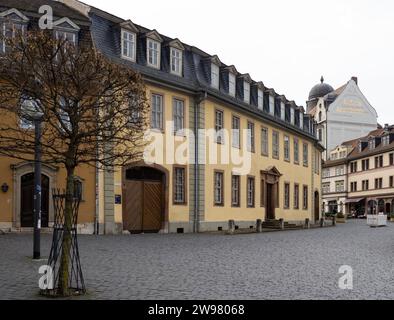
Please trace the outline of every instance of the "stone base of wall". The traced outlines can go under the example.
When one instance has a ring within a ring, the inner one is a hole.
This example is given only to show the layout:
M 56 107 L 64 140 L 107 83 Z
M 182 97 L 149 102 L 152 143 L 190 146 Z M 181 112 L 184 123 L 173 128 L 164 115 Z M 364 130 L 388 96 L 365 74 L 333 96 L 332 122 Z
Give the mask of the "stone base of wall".
M 4 233 L 8 233 L 12 231 L 12 223 L 2 222 L 0 222 L 0 230 L 4 232 Z
M 35 229 L 31 228 L 16 228 L 12 227 L 12 223 L 0 223 L 0 230 L 4 231 L 6 233 L 33 233 Z M 77 230 L 78 234 L 83 235 L 93 235 L 94 233 L 94 223 L 87 223 L 85 224 L 78 224 L 77 226 Z M 48 234 L 52 233 L 53 229 L 53 224 L 46 228 L 42 228 L 40 232 L 44 234 Z
M 208 232 L 227 231 L 229 227 L 229 221 L 219 221 L 217 222 L 200 222 L 199 231 L 201 233 Z M 193 222 L 169 222 L 168 233 L 193 233 Z M 250 229 L 256 227 L 256 221 L 235 221 L 235 226 L 239 229 Z M 299 220 L 297 221 L 285 221 L 292 224 L 303 226 L 305 225 L 305 220 Z M 160 233 L 166 233 L 165 231 Z

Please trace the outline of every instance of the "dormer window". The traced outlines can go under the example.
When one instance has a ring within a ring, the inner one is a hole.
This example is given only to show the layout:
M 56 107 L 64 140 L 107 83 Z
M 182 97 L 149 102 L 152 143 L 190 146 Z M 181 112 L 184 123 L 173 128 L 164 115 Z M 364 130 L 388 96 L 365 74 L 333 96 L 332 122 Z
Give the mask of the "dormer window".
M 281 102 L 280 105 L 281 113 L 280 111 L 281 115 L 281 118 L 284 122 L 285 118 L 285 104 L 282 100 Z
M 23 35 L 26 31 L 27 23 L 29 20 L 28 18 L 16 9 L 11 9 L 4 12 L 0 13 L 0 30 L 2 38 L 0 45 L 0 53 L 5 53 L 7 48 L 6 47 L 6 38 L 12 39 L 21 34 Z
M 156 41 L 152 39 L 147 39 L 147 61 L 148 65 L 155 68 L 160 69 L 160 55 L 161 49 L 160 42 Z
M 233 73 L 229 73 L 229 94 L 233 97 L 235 97 L 236 91 L 236 77 Z
M 264 90 L 258 89 L 258 109 L 262 111 L 264 106 L 264 95 L 263 91 Z
M 275 103 L 275 101 L 274 96 L 270 95 L 269 98 L 269 113 L 272 115 L 274 115 Z
M 375 139 L 371 139 L 369 142 L 369 148 L 370 150 L 374 150 L 376 146 L 376 144 Z
M 219 89 L 219 66 L 217 64 L 213 63 L 211 63 L 211 86 L 216 89 Z
M 244 102 L 248 104 L 250 103 L 250 83 L 246 81 L 244 81 Z
M 75 46 L 77 45 L 78 41 L 77 36 L 78 38 L 78 33 L 80 29 L 78 25 L 77 25 L 68 18 L 64 17 L 54 22 L 54 36 L 56 40 L 60 41 L 64 41 Z
M 128 20 L 127 21 L 120 23 L 121 37 L 121 58 L 129 60 L 135 62 L 136 60 L 136 56 L 137 38 L 138 30 L 136 26 L 134 25 L 132 21 Z
M 175 48 L 171 48 L 170 50 L 171 60 L 171 73 L 178 75 L 182 75 L 183 65 L 183 54 L 181 50 Z
M 122 58 L 134 61 L 136 60 L 136 34 L 132 32 L 126 30 L 122 30 Z
M 75 46 L 76 44 L 76 35 L 74 32 L 70 32 L 58 30 L 56 30 L 55 33 L 55 39 L 60 41 L 64 41 L 71 44 Z
M 390 135 L 387 135 L 382 137 L 382 142 L 383 146 L 386 146 L 390 144 Z

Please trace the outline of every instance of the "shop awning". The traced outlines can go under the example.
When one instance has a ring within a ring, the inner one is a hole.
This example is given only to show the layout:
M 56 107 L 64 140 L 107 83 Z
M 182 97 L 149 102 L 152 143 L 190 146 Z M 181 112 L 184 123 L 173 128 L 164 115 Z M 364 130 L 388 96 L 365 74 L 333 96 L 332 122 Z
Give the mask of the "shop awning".
M 358 203 L 366 198 L 355 198 L 353 199 L 348 199 L 344 202 L 347 203 Z

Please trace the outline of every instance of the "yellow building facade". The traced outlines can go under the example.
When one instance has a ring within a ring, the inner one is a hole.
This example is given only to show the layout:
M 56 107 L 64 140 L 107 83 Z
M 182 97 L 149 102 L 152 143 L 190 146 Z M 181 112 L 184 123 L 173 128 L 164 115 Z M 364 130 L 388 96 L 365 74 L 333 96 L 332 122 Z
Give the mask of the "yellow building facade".
M 180 233 L 226 230 L 231 219 L 240 229 L 255 226 L 257 220 L 269 221 L 282 219 L 287 222 L 304 223 L 306 218 L 315 223 L 321 216 L 321 154 L 323 150 L 316 137 L 316 124 L 303 108 L 246 74 L 239 73 L 234 66 L 224 65 L 216 55 L 210 55 L 195 47 L 122 19 L 74 0 L 63 0 L 66 5 L 86 17 L 90 22 L 90 34 L 95 48 L 113 61 L 140 72 L 146 85 L 146 94 L 150 104 L 150 128 L 147 132 L 146 156 L 123 167 L 97 171 L 87 168 L 79 168 L 77 175 L 83 183 L 84 201 L 81 206 L 79 224 L 85 231 L 106 234 L 153 232 Z M 18 208 L 21 176 L 31 173 L 31 163 L 24 164 L 6 159 L 0 164 L 10 187 L 8 192 L 0 195 L 0 200 L 10 204 L 8 209 L 0 211 L 0 224 L 7 227 L 19 228 Z M 50 189 L 63 187 L 64 175 L 62 168 L 47 168 L 43 172 L 49 177 Z M 54 214 L 49 201 L 49 223 Z

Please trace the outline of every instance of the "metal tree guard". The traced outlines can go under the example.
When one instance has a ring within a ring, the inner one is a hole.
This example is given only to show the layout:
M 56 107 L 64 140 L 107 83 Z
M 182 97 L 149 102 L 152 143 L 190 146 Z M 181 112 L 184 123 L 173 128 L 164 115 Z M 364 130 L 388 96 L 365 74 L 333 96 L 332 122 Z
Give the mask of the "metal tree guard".
M 71 242 L 69 253 L 69 266 L 68 270 L 69 276 L 69 289 L 72 295 L 80 295 L 86 293 L 86 289 L 80 262 L 80 258 L 78 246 L 77 233 L 77 228 L 78 214 L 81 197 L 73 197 L 72 208 L 72 219 L 70 231 L 68 230 L 65 221 L 65 204 L 66 196 L 64 191 L 62 192 L 58 189 L 53 189 L 53 198 L 55 217 L 52 246 L 48 261 L 48 264 L 51 268 L 53 279 L 53 289 L 42 290 L 40 294 L 54 296 L 58 295 L 60 276 L 60 269 L 62 250 L 64 243 L 64 235 L 66 231 L 70 234 Z

